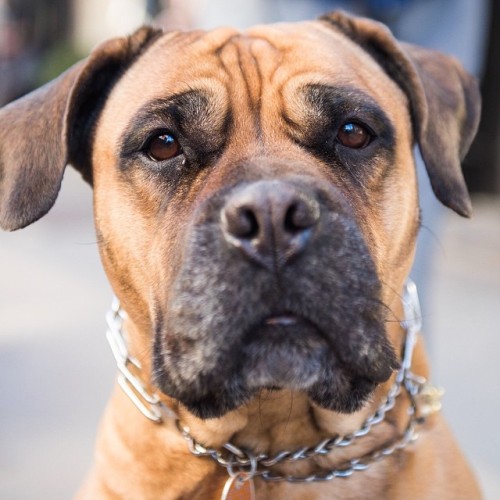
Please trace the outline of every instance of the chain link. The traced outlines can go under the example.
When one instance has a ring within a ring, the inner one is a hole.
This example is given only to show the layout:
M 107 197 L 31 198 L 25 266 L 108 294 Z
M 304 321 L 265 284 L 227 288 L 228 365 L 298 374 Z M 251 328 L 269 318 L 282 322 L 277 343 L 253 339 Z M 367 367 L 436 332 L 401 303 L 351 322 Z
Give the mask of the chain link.
M 406 338 L 401 367 L 385 400 L 372 415 L 368 417 L 357 431 L 344 436 L 336 436 L 325 439 L 313 447 L 305 447 L 292 451 L 281 451 L 272 456 L 265 454 L 254 455 L 249 452 L 230 443 L 226 443 L 219 450 L 202 445 L 193 438 L 188 427 L 183 426 L 177 415 L 163 403 L 157 395 L 149 393 L 140 378 L 141 365 L 128 351 L 123 331 L 123 325 L 126 315 L 115 297 L 111 309 L 106 316 L 108 328 L 106 335 L 119 370 L 118 381 L 120 386 L 143 415 L 154 422 L 160 424 L 166 419 L 174 420 L 178 430 L 187 442 L 189 450 L 194 456 L 209 457 L 227 469 L 229 475 L 244 475 L 249 478 L 258 476 L 268 481 L 306 482 L 327 481 L 332 479 L 349 477 L 356 472 L 365 470 L 373 463 L 387 457 L 404 448 L 417 439 L 416 426 L 422 419 L 418 414 L 418 407 L 416 398 L 426 383 L 426 379 L 411 372 L 412 355 L 418 332 L 421 326 L 421 317 L 417 291 L 413 282 L 408 281 L 405 287 L 405 294 L 402 301 L 406 318 L 400 323 L 406 331 Z M 403 387 L 407 393 L 410 401 L 408 422 L 403 434 L 389 445 L 370 452 L 358 458 L 347 461 L 343 467 L 304 476 L 293 476 L 274 473 L 269 469 L 282 462 L 293 462 L 327 455 L 337 448 L 345 448 L 352 445 L 354 441 L 369 434 L 374 427 L 384 421 L 386 414 L 393 409 Z

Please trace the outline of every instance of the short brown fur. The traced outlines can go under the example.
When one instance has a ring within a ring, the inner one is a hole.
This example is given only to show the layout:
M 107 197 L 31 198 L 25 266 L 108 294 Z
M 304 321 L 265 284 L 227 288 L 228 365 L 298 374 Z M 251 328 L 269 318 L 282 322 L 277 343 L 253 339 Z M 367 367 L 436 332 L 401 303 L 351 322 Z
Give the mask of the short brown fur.
M 17 229 L 41 217 L 55 200 L 66 161 L 70 161 L 94 185 L 95 215 L 102 260 L 111 284 L 129 318 L 126 327 L 130 350 L 142 363 L 142 376 L 153 392 L 153 337 L 160 330 L 158 314 L 174 301 L 179 271 L 188 256 L 190 236 L 210 216 L 204 212 L 223 192 L 243 183 L 307 177 L 307 190 L 330 186 L 367 247 L 381 286 L 380 299 L 388 309 L 385 335 L 399 357 L 404 335 L 398 320 L 402 318 L 400 295 L 412 263 L 419 216 L 413 148 L 415 139 L 420 143 L 437 196 L 457 212 L 468 216 L 471 204 L 458 165 L 476 130 L 479 108 L 476 84 L 454 61 L 434 53 L 398 44 L 384 27 L 376 23 L 337 13 L 315 22 L 257 27 L 242 34 L 226 28 L 207 33 L 160 33 L 145 28 L 129 38 L 110 41 L 47 88 L 0 111 L 0 222 L 5 229 Z M 211 460 L 192 456 L 176 427 L 168 422 L 157 426 L 143 417 L 120 390 L 114 392 L 100 426 L 94 466 L 77 498 L 192 499 L 219 498 L 228 474 Z M 420 430 L 419 442 L 347 479 L 304 484 L 256 482 L 257 499 L 480 498 L 478 486 L 440 414 L 430 417 Z M 355 431 L 384 399 L 395 375 L 377 386 L 371 398 L 353 412 L 340 412 L 322 407 L 300 390 L 270 391 L 264 388 L 242 405 L 214 418 L 200 418 L 172 397 L 162 396 L 167 406 L 175 410 L 197 440 L 215 449 L 230 441 L 260 454 L 313 446 L 326 437 Z M 146 170 L 119 149 L 136 113 L 156 99 L 165 99 L 193 89 L 204 91 L 220 117 L 228 115 L 223 146 L 210 161 L 177 178 Z M 350 172 L 332 164 L 292 137 L 290 125 L 307 131 L 314 122 L 302 93 L 305 87 L 318 84 L 334 88 L 352 88 L 376 102 L 394 128 L 394 146 L 365 161 L 366 171 Z M 388 418 L 368 435 L 348 448 L 300 462 L 279 464 L 274 470 L 283 474 L 302 475 L 331 469 L 397 438 L 405 430 L 408 399 L 402 396 Z M 44 101 L 44 113 L 55 118 L 47 143 L 40 138 L 35 146 L 43 152 L 26 150 L 23 130 L 37 121 L 29 109 Z M 112 66 L 100 108 L 89 118 L 78 99 L 102 70 Z M 87 149 L 80 151 L 64 135 L 76 126 L 74 118 L 85 124 Z M 421 376 L 429 376 L 423 344 L 419 341 L 414 355 L 413 370 Z M 452 94 L 456 107 L 450 108 L 437 96 L 441 84 Z M 44 189 L 34 191 L 25 166 L 43 180 Z M 430 124 L 430 112 L 436 121 L 446 120 L 449 137 L 439 136 L 439 123 Z

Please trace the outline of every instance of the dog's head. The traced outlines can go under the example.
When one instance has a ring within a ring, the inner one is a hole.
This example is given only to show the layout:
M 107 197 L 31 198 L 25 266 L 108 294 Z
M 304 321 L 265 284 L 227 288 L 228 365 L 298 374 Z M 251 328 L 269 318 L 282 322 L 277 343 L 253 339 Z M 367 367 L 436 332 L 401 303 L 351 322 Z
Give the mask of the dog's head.
M 57 195 L 66 163 L 71 163 L 94 187 L 96 224 L 103 263 L 118 297 L 152 349 L 154 380 L 162 390 L 202 417 L 218 416 L 244 403 L 262 388 L 287 388 L 303 391 L 318 405 L 344 412 L 356 411 L 379 383 L 386 381 L 397 366 L 397 340 L 388 336 L 386 326 L 393 304 L 410 268 L 420 219 L 412 147 L 418 141 L 437 198 L 463 216 L 470 214 L 470 202 L 459 166 L 476 130 L 480 103 L 476 84 L 455 61 L 441 54 L 398 43 L 381 24 L 337 13 L 309 23 L 257 27 L 242 34 L 225 28 L 211 32 L 165 33 L 144 27 L 129 38 L 112 40 L 51 83 L 0 111 L 0 224 L 8 230 L 21 228 L 48 212 Z

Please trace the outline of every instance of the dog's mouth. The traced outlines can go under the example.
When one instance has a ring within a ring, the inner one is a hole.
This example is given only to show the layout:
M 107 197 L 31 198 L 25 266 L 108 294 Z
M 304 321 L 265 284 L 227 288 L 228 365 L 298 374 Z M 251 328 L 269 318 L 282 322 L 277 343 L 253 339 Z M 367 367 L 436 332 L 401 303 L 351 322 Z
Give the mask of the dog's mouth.
M 268 315 L 253 324 L 243 333 L 235 334 L 236 340 L 226 337 L 227 344 L 217 345 L 218 353 L 212 356 L 213 348 L 209 342 L 196 342 L 183 340 L 166 349 L 157 342 L 155 346 L 155 367 L 156 383 L 165 393 L 178 399 L 192 412 L 202 418 L 217 417 L 240 406 L 262 390 L 288 390 L 305 392 L 317 405 L 342 412 L 357 411 L 379 383 L 388 379 L 393 370 L 398 366 L 391 346 L 382 338 L 362 345 L 332 325 L 331 329 L 322 328 L 303 316 L 288 312 Z M 343 344 L 339 338 L 343 333 L 346 337 Z M 366 331 L 367 338 L 374 332 Z
M 322 365 L 331 349 L 324 335 L 313 323 L 297 315 L 288 312 L 283 314 L 269 316 L 246 334 L 242 343 L 242 359 L 245 366 L 244 377 L 246 386 L 251 390 L 257 390 L 263 388 L 304 390 L 310 387 L 318 380 Z
M 297 326 L 302 320 L 297 316 L 291 313 L 285 313 L 280 315 L 272 316 L 264 320 L 264 324 L 270 326 L 277 326 L 288 327 Z

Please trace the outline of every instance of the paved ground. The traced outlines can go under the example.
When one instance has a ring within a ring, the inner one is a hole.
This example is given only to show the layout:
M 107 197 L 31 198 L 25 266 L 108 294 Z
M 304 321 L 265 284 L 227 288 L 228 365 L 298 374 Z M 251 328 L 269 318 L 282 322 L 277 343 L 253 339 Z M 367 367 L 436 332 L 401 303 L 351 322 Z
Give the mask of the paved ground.
M 104 337 L 104 313 L 108 306 L 111 294 L 99 264 L 91 220 L 91 192 L 71 171 L 54 210 L 40 222 L 20 232 L 0 235 L 0 496 L 4 500 L 63 500 L 71 497 L 89 466 L 98 419 L 113 384 L 114 373 L 113 362 Z M 497 429 L 500 412 L 500 328 L 497 316 L 500 306 L 500 199 L 477 199 L 475 220 L 465 221 L 449 212 L 438 246 L 432 306 L 426 313 L 426 323 L 433 332 L 431 340 L 435 381 L 447 388 L 444 410 L 481 480 L 488 499 L 500 499 L 500 434 Z

